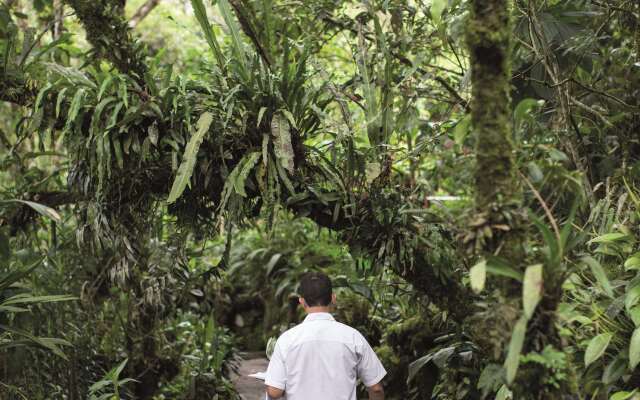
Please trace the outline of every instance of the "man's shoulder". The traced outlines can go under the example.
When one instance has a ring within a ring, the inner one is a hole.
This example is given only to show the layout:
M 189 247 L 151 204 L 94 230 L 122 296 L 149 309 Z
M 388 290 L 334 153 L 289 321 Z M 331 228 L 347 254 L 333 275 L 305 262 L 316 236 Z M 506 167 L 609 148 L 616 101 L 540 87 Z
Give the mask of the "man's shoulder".
M 358 344 L 366 341 L 363 335 L 356 329 L 344 323 L 335 320 L 325 321 L 331 324 L 331 332 L 332 332 L 344 340 Z M 279 336 L 278 341 L 283 345 L 290 343 L 291 341 L 295 341 L 298 337 L 307 336 L 308 330 L 315 331 L 319 328 L 312 324 L 307 324 L 301 323 L 288 329 Z M 325 336 L 328 340 L 330 338 Z
M 354 341 L 358 342 L 365 341 L 367 341 L 366 340 L 362 334 L 356 329 L 344 323 L 338 321 L 334 321 L 335 323 L 343 333 L 344 334 L 353 337 Z

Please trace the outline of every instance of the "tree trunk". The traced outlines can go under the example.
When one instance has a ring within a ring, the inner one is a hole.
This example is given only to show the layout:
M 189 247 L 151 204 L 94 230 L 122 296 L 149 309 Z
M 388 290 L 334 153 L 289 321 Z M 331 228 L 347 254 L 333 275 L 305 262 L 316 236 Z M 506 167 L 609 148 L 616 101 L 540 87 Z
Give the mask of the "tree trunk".
M 475 250 L 482 255 L 497 255 L 503 258 L 510 266 L 523 272 L 527 264 L 527 254 L 525 250 L 526 230 L 523 203 L 523 193 L 517 174 L 511 128 L 510 76 L 511 38 L 513 34 L 510 15 L 511 9 L 511 0 L 472 0 L 470 21 L 468 25 L 467 39 L 471 60 L 473 102 L 471 108 L 472 122 L 475 134 L 477 163 L 475 172 L 476 208 L 470 236 L 473 240 Z M 521 306 L 522 284 L 514 279 L 500 279 L 498 285 L 499 295 L 487 295 L 486 301 L 489 305 L 484 312 L 478 313 L 469 319 L 473 337 L 480 347 L 497 361 L 503 357 L 511 339 L 511 330 L 519 318 L 528 326 L 521 354 L 540 351 L 546 346 L 558 344 L 558 335 L 555 322 L 556 309 L 561 293 L 550 292 L 550 285 L 532 316 L 525 316 Z M 509 385 L 516 399 L 560 399 L 574 391 L 569 378 L 556 388 L 546 383 L 552 371 L 546 369 L 542 364 L 528 363 L 520 366 L 513 382 Z
M 514 171 L 513 146 L 511 138 L 510 105 L 510 43 L 511 27 L 507 0 L 474 0 L 472 4 L 472 15 L 467 37 L 470 49 L 472 80 L 473 87 L 472 120 L 477 142 L 477 167 L 475 175 L 476 187 L 476 203 L 479 209 L 484 210 L 490 209 L 496 202 L 507 203 L 514 200 L 519 202 L 519 193 Z

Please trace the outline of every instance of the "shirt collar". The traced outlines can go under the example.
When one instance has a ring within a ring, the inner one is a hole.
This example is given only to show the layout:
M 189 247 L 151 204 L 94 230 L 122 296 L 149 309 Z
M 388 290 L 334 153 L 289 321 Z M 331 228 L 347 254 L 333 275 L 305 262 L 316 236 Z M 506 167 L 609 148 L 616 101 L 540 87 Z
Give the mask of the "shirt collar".
M 329 313 L 319 312 L 315 313 L 312 313 L 307 315 L 303 322 L 315 321 L 320 320 L 324 320 L 335 321 L 334 317 Z

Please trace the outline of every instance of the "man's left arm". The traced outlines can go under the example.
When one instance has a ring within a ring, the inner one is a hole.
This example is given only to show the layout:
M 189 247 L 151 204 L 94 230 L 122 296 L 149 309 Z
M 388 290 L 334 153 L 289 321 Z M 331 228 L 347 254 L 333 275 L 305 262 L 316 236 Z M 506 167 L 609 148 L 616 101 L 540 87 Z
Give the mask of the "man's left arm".
M 361 337 L 360 357 L 357 368 L 358 377 L 367 388 L 372 399 L 384 399 L 384 393 L 381 382 L 386 374 L 386 371 L 375 353 L 364 337 Z

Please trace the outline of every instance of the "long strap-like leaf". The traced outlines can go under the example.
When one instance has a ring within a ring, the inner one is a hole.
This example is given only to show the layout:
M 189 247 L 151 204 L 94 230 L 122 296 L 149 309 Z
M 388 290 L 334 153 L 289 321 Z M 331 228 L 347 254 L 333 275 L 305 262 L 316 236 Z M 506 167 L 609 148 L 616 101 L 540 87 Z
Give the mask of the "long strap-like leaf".
M 194 13 L 202 29 L 206 39 L 209 45 L 212 50 L 221 70 L 223 70 L 225 65 L 225 58 L 218 44 L 214 33 L 208 19 L 205 6 L 201 0 L 191 0 L 191 3 L 194 10 Z
M 208 112 L 204 112 L 201 116 L 197 124 L 197 131 L 190 139 L 186 147 L 181 164 L 179 167 L 176 177 L 174 181 L 167 201 L 170 204 L 175 202 L 181 195 L 189 182 L 193 172 L 199 148 L 213 120 L 213 115 Z

